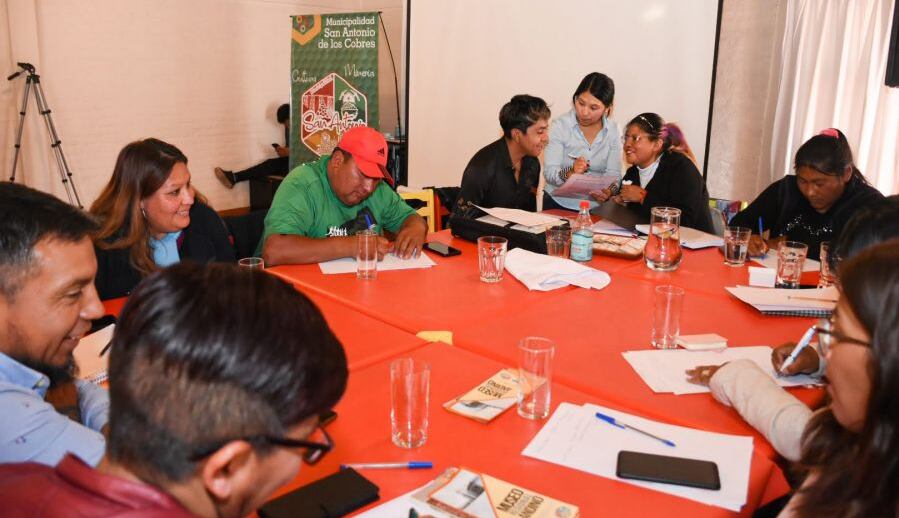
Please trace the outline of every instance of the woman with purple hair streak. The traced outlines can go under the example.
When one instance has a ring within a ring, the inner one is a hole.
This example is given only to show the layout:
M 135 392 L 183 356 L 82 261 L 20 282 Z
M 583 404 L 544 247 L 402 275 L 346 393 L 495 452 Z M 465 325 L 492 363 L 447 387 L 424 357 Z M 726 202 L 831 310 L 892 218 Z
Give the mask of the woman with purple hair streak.
M 613 186 L 603 190 L 589 193 L 600 203 L 612 200 L 638 213 L 641 219 L 649 220 L 651 208 L 659 206 L 675 207 L 681 210 L 681 225 L 708 232 L 714 232 L 709 207 L 709 196 L 703 179 L 697 168 L 694 155 L 680 128 L 675 123 L 667 123 L 656 113 L 642 113 L 629 122 L 622 140 L 625 159 L 631 166 L 623 177 L 620 191 L 616 194 Z

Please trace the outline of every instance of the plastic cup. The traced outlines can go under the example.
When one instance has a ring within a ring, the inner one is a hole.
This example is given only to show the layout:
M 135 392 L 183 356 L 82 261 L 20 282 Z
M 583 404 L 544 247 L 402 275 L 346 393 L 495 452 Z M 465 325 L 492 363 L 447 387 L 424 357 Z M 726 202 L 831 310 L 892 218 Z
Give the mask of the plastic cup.
M 552 364 L 555 346 L 551 340 L 539 337 L 526 337 L 521 340 L 518 346 L 519 358 L 519 387 L 517 411 L 519 415 L 525 418 L 535 420 L 544 419 L 549 415 L 551 402 L 551 390 Z
M 569 258 L 570 253 L 570 247 L 572 236 L 570 228 L 562 227 L 553 227 L 546 230 L 546 237 L 547 255 L 557 257 Z
M 777 251 L 778 255 L 776 287 L 781 288 L 799 288 L 801 276 L 805 259 L 807 255 L 808 246 L 804 243 L 791 241 L 785 241 L 780 243 Z
M 239 267 L 243 268 L 252 269 L 264 269 L 264 262 L 263 258 L 259 257 L 240 258 L 238 262 Z
M 378 250 L 378 234 L 370 230 L 364 230 L 356 233 L 356 278 L 366 280 L 372 280 L 376 278 L 377 274 Z
M 427 441 L 428 431 L 429 393 L 430 367 L 428 363 L 408 358 L 404 358 L 393 361 L 390 366 L 391 410 L 391 434 L 393 443 L 399 447 L 408 449 L 420 447 Z
M 503 277 L 504 263 L 508 242 L 506 238 L 495 236 L 484 236 L 477 239 L 478 249 L 480 281 L 488 283 L 495 283 L 501 281 Z
M 672 349 L 677 347 L 676 343 L 679 336 L 680 326 L 680 319 L 685 291 L 679 287 L 668 285 L 655 287 L 654 300 L 653 325 L 651 342 L 654 347 L 661 349 Z
M 724 234 L 725 264 L 729 266 L 742 266 L 746 262 L 748 250 L 748 245 L 751 233 L 751 229 L 743 227 L 734 227 L 730 226 L 725 228 Z

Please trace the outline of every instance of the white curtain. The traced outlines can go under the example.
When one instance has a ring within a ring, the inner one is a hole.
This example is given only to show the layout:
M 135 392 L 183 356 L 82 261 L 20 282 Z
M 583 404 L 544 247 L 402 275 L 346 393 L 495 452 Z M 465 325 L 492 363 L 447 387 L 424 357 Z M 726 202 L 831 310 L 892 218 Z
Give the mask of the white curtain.
M 894 0 L 788 0 L 781 69 L 772 140 L 771 182 L 792 171 L 792 158 L 800 145 L 823 128 L 835 127 L 843 131 L 852 146 L 857 166 L 872 184 L 886 195 L 899 193 L 899 88 L 885 87 L 885 72 L 889 49 L 892 14 Z

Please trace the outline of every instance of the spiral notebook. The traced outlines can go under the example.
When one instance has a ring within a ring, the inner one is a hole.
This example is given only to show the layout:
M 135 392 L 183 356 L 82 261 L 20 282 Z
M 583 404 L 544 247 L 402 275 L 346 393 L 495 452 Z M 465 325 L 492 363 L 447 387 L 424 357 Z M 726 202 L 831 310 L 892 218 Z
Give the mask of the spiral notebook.
M 742 301 L 752 306 L 765 315 L 816 317 L 827 318 L 834 310 L 839 294 L 835 287 L 819 289 L 786 289 L 737 286 L 738 287 L 727 287 L 726 290 Z
M 108 351 L 101 355 L 100 352 L 110 343 L 115 327 L 114 323 L 80 339 L 73 353 L 75 363 L 78 369 L 78 378 L 98 385 L 104 383 L 107 379 L 108 360 L 109 356 Z

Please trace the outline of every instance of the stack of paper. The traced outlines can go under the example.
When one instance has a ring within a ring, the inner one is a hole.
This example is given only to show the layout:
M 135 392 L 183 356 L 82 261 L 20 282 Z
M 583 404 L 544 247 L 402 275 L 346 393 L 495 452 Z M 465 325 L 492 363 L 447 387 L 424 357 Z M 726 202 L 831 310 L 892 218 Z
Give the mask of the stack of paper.
M 737 512 L 746 503 L 753 443 L 751 437 L 720 434 L 666 424 L 596 405 L 586 404 L 580 407 L 569 403 L 561 403 L 557 410 L 521 454 L 612 479 L 700 502 L 721 507 Z M 718 465 L 721 490 L 711 490 L 617 478 L 616 472 L 618 453 L 624 450 L 710 461 Z M 597 412 L 609 415 L 621 422 L 674 442 L 677 446 L 669 447 L 659 441 L 628 429 L 619 428 L 597 418 Z
M 676 339 L 676 344 L 688 350 L 715 350 L 722 349 L 727 347 L 727 339 L 717 334 L 700 334 L 696 335 L 681 335 Z
M 723 246 L 724 242 L 722 237 L 697 230 L 689 227 L 681 226 L 679 229 L 681 245 L 689 249 L 698 249 Z M 636 229 L 640 232 L 648 235 L 650 225 L 646 224 L 636 225 Z
M 115 324 L 111 324 L 81 339 L 73 352 L 74 361 L 78 369 L 78 378 L 97 384 L 102 384 L 107 378 L 108 360 L 108 349 L 104 354 L 100 354 L 112 340 Z
M 424 253 L 420 253 L 419 257 L 414 257 L 407 259 L 403 259 L 393 254 L 387 254 L 377 265 L 377 270 L 382 271 L 395 270 L 428 268 L 437 264 Z M 323 274 L 336 274 L 355 273 L 357 269 L 355 258 L 343 258 L 319 263 L 319 266 Z
M 509 208 L 487 208 L 476 206 L 485 212 L 489 215 L 503 221 L 514 223 L 527 227 L 548 227 L 562 224 L 562 220 L 557 217 L 544 214 Z
M 607 273 L 565 258 L 549 256 L 532 252 L 520 248 L 516 248 L 507 252 L 504 268 L 530 290 L 547 291 L 570 285 L 586 288 L 601 289 L 608 285 L 611 280 Z
M 767 346 L 753 346 L 749 347 L 736 347 L 712 351 L 695 351 L 671 349 L 665 350 L 651 350 L 629 351 L 622 353 L 625 359 L 649 387 L 656 393 L 673 393 L 677 395 L 703 393 L 711 392 L 708 387 L 688 382 L 685 371 L 699 366 L 718 365 L 740 359 L 747 359 L 753 362 L 781 386 L 787 387 L 811 385 L 819 383 L 818 379 L 805 375 L 798 375 L 786 377 L 778 376 L 771 363 L 772 348 Z
M 769 268 L 748 266 L 749 276 L 749 282 L 750 286 L 773 288 L 776 284 L 776 270 Z
M 591 229 L 594 233 L 616 235 L 630 237 L 635 237 L 636 233 L 618 225 L 607 219 L 603 219 L 594 223 L 591 227 Z
M 838 290 L 833 286 L 821 289 L 795 289 L 763 288 L 739 286 L 724 288 L 729 292 L 742 301 L 753 306 L 764 314 L 771 315 L 825 317 L 829 316 L 835 307 L 839 296 Z

